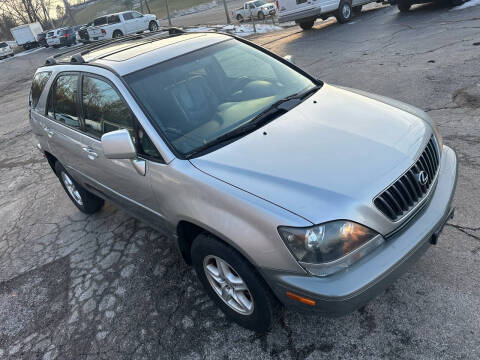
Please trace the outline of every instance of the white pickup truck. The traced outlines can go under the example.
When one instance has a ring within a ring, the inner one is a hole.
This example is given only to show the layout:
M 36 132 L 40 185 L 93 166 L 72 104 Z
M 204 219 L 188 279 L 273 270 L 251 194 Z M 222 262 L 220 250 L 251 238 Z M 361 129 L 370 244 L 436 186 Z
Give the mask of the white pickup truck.
M 252 17 L 258 18 L 259 20 L 263 20 L 267 16 L 272 16 L 276 14 L 276 6 L 272 3 L 267 3 L 262 0 L 255 0 L 253 1 L 249 1 L 245 3 L 243 7 L 236 10 L 233 14 L 237 21 L 241 22 Z
M 143 32 L 148 30 L 153 31 L 158 30 L 159 26 L 155 15 L 149 14 L 144 15 L 136 11 L 126 11 L 124 12 L 107 15 L 100 17 L 94 20 L 93 26 L 88 28 L 89 39 L 93 41 L 117 38 L 125 35 Z

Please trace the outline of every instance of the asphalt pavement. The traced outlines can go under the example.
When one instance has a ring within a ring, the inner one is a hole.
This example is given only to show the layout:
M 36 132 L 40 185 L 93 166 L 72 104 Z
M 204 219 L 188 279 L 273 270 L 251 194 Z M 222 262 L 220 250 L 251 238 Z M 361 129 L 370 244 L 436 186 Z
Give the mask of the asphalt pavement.
M 227 321 L 205 294 L 192 269 L 185 265 L 171 240 L 108 203 L 99 214 L 84 216 L 73 206 L 46 162 L 35 147 L 36 142 L 28 124 L 28 93 L 33 72 L 54 50 L 44 49 L 0 63 L 0 359 L 392 359 L 478 359 L 480 355 L 480 195 L 480 6 L 452 12 L 445 6 L 428 4 L 414 7 L 409 14 L 400 14 L 395 7 L 384 7 L 364 12 L 349 24 L 340 25 L 331 20 L 317 23 L 313 30 L 304 33 L 295 27 L 253 38 L 255 42 L 281 55 L 294 54 L 298 65 L 326 82 L 378 93 L 418 106 L 428 112 L 438 125 L 445 143 L 456 150 L 460 161 L 458 186 L 455 198 L 456 217 L 447 224 L 437 246 L 432 246 L 423 258 L 386 291 L 360 310 L 341 318 L 334 318 L 285 310 L 279 311 L 271 332 L 265 335 L 255 334 Z

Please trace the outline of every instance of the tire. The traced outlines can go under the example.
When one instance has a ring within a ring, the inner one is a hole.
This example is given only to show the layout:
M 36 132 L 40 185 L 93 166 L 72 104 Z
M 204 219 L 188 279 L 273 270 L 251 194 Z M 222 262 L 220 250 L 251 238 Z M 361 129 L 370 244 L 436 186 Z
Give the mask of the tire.
M 353 14 L 356 16 L 360 15 L 362 10 L 362 5 L 357 6 L 353 7 Z
M 236 18 L 238 22 L 243 22 L 244 20 L 243 16 L 239 14 L 237 14 Z
M 303 20 L 298 23 L 299 26 L 304 30 L 311 30 L 314 24 L 315 20 L 316 19 L 310 19 L 308 20 Z
M 257 14 L 257 18 L 260 20 L 264 20 L 265 18 L 265 14 L 261 11 Z
M 92 214 L 98 211 L 102 208 L 104 204 L 104 200 L 89 192 L 85 189 L 72 178 L 58 160 L 55 164 L 55 171 L 58 178 L 62 186 L 69 197 L 74 204 L 78 209 L 84 213 L 88 214 Z
M 412 4 L 408 1 L 404 0 L 398 0 L 397 5 L 398 8 L 400 12 L 407 12 L 409 11 Z
M 160 28 L 159 27 L 158 25 L 155 21 L 151 21 L 149 25 L 149 29 L 151 32 L 156 31 Z
M 211 235 L 205 233 L 197 236 L 192 244 L 191 253 L 193 265 L 198 276 L 206 291 L 212 300 L 225 314 L 227 318 L 245 328 L 261 333 L 268 331 L 270 327 L 277 302 L 270 290 L 254 268 L 250 265 L 246 259 L 235 250 L 223 242 Z M 232 283 L 238 286 L 245 285 L 243 290 L 236 291 Z M 231 299 L 225 301 L 218 292 Z M 215 271 L 219 269 L 226 269 L 221 273 Z M 224 276 L 223 273 L 231 275 Z M 216 279 L 221 279 L 218 283 Z
M 335 12 L 335 16 L 338 22 L 343 24 L 348 22 L 352 19 L 353 15 L 353 13 L 350 0 L 341 0 L 339 6 L 338 10 Z
M 123 34 L 120 30 L 115 30 L 112 35 L 112 38 L 115 39 L 120 37 L 124 35 Z

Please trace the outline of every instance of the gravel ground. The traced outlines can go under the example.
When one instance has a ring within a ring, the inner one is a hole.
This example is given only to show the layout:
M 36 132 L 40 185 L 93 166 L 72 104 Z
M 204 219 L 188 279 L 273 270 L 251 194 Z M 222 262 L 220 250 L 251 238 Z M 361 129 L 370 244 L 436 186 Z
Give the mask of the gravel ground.
M 208 299 L 192 270 L 183 263 L 170 239 L 108 204 L 98 215 L 84 216 L 72 205 L 45 161 L 35 148 L 35 141 L 28 125 L 27 99 L 33 72 L 54 50 L 45 49 L 0 63 L 0 282 L 0 359 L 215 359 L 219 358 L 332 359 L 386 358 L 405 359 L 478 359 L 480 355 L 480 295 L 478 275 L 480 271 L 479 175 L 480 163 L 480 39 L 479 34 L 480 6 L 452 12 L 447 8 L 435 5 L 416 6 L 410 14 L 402 15 L 392 6 L 365 12 L 350 24 L 318 23 L 312 31 L 302 33 L 297 27 L 253 39 L 281 55 L 293 54 L 301 67 L 328 82 L 383 94 L 425 108 L 438 124 L 446 144 L 456 149 L 460 160 L 459 179 L 455 202 L 457 207 L 456 216 L 446 227 L 437 246 L 431 248 L 424 257 L 385 292 L 360 310 L 341 318 L 331 318 L 285 310 L 279 312 L 271 332 L 266 335 L 258 335 L 228 322 Z

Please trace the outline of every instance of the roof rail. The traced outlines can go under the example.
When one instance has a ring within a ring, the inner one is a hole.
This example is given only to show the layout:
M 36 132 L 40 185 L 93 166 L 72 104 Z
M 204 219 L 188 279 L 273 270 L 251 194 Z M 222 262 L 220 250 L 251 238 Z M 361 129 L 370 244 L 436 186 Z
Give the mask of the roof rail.
M 114 44 L 125 42 L 132 40 L 138 40 L 151 37 L 156 35 L 160 35 L 168 30 L 168 35 L 179 35 L 185 33 L 185 31 L 179 28 L 175 27 L 162 27 L 156 31 L 145 33 L 139 34 L 135 34 L 123 36 L 119 38 L 111 40 L 102 40 L 98 41 L 78 47 L 69 50 L 55 55 L 47 59 L 45 65 L 54 65 L 58 63 L 56 59 L 64 57 L 67 57 L 67 55 L 73 53 L 68 62 L 73 63 L 79 64 L 86 63 L 83 56 L 93 51 L 98 50 L 104 47 Z M 63 63 L 67 63 L 64 61 L 60 62 Z

